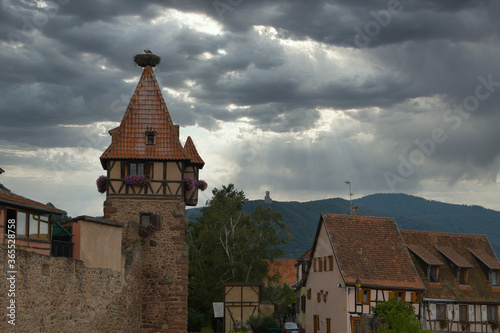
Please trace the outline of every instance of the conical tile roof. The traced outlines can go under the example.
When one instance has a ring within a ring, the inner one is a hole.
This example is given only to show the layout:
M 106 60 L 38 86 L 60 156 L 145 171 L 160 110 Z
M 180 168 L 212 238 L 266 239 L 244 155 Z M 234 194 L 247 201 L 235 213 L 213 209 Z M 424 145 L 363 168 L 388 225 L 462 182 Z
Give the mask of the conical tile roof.
M 198 165 L 200 169 L 203 168 L 204 164 L 205 164 L 201 157 L 200 157 L 194 144 L 190 136 L 188 136 L 184 148 L 186 154 L 190 159 L 190 163 Z
M 112 136 L 112 141 L 110 145 L 101 156 L 101 162 L 104 168 L 106 168 L 106 159 L 137 159 L 160 160 L 190 160 L 179 140 L 177 131 L 172 121 L 151 66 L 146 66 L 143 71 L 142 75 L 128 106 L 120 125 L 114 132 Z M 149 146 L 146 142 L 146 133 L 154 133 L 155 139 L 155 144 Z

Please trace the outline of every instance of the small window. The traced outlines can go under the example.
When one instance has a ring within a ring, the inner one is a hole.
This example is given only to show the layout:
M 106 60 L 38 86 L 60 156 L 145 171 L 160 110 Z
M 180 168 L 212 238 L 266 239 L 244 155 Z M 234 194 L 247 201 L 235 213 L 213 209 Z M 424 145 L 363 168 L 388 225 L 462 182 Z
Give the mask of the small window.
M 155 143 L 155 135 L 153 134 L 147 134 L 146 137 L 146 145 L 154 145 Z
M 445 320 L 446 318 L 446 304 L 436 304 L 436 319 L 439 320 Z
M 327 332 L 325 333 L 331 333 L 331 318 L 326 318 L 326 328 Z
M 18 211 L 17 214 L 16 228 L 16 232 L 18 236 L 27 236 L 27 228 L 26 226 L 27 222 L 27 217 L 26 213 Z
M 468 285 L 469 271 L 469 269 L 467 268 L 463 268 L 459 269 L 459 284 L 464 285 Z
M 494 322 L 498 321 L 498 309 L 497 305 L 487 305 L 487 320 L 490 322 Z
M 137 174 L 141 176 L 145 176 L 144 175 L 145 166 L 144 163 L 139 163 L 131 162 L 129 165 L 129 175 L 133 175 Z
M 435 282 L 435 283 L 439 282 L 439 266 L 430 266 L 429 269 L 429 278 L 428 278 L 430 282 Z
M 321 272 L 323 271 L 323 261 L 321 257 L 319 257 L 318 259 L 317 257 L 318 265 L 318 271 Z
M 414 303 L 420 303 L 421 301 L 421 292 L 412 292 L 411 295 L 411 302 Z
M 400 302 L 405 302 L 405 292 L 403 291 L 394 291 L 396 292 L 391 292 L 389 293 L 389 297 L 390 299 L 395 298 Z
M 150 213 L 140 213 L 140 220 L 139 224 L 145 226 L 151 224 L 152 220 L 152 214 Z
M 468 321 L 468 306 L 466 305 L 459 305 L 459 320 L 462 321 Z
M 320 303 L 321 301 L 321 294 L 319 291 L 317 294 L 317 302 Z
M 492 270 L 491 273 L 491 282 L 492 286 L 499 286 L 499 273 L 500 271 L 498 270 Z
M 305 295 L 302 295 L 301 298 L 301 303 L 300 301 L 301 308 L 300 306 L 301 312 L 305 313 L 306 311 L 306 299 Z
M 311 300 L 311 292 L 312 294 L 311 289 L 310 287 L 307 291 L 307 299 L 310 300 Z
M 371 290 L 369 289 L 359 289 L 358 294 L 358 303 L 360 303 L 370 305 L 371 299 Z

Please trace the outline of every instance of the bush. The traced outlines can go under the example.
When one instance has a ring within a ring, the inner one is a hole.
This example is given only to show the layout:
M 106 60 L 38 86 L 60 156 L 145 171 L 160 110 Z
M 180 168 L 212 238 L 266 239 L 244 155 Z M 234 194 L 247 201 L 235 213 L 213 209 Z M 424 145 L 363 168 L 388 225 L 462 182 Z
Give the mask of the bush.
M 204 314 L 193 308 L 188 308 L 188 332 L 200 332 L 203 325 L 204 319 Z
M 393 298 L 388 301 L 377 304 L 377 305 L 371 309 L 374 314 L 384 318 L 385 328 L 383 326 L 376 332 L 381 333 L 394 333 L 398 332 L 415 333 L 427 332 L 426 330 L 422 329 L 419 320 L 414 312 L 413 307 L 410 303 L 401 302 Z
M 251 326 L 253 330 L 254 333 L 267 333 L 268 329 L 271 328 L 278 328 L 279 326 L 279 322 L 275 319 L 273 315 L 268 315 L 266 316 L 253 316 L 249 318 L 248 322 Z

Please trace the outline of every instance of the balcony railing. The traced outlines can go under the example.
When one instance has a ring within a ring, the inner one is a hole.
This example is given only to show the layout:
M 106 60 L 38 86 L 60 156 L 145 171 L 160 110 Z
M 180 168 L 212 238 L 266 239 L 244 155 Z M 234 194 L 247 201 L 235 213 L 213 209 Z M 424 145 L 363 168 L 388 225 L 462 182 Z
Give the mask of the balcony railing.
M 51 255 L 55 257 L 65 257 L 72 258 L 73 256 L 73 247 L 74 243 L 73 242 L 69 242 L 56 240 L 52 240 L 52 242 Z

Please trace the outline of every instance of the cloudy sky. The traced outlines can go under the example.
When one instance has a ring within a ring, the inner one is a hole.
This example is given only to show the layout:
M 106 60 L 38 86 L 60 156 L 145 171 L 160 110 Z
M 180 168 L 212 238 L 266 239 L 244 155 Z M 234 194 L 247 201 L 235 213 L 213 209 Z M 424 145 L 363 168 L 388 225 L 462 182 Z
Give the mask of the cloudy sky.
M 0 176 L 0 181 L 14 192 L 42 202 L 52 202 L 72 215 L 102 215 L 103 196 L 96 191 L 95 178 L 104 173 L 98 158 L 111 141 L 107 131 L 119 124 L 141 72 L 131 58 L 148 48 L 163 59 L 155 71 L 173 120 L 181 126 L 182 143 L 190 134 L 207 166 L 200 172 L 211 188 L 234 182 L 251 199 L 262 199 L 268 189 L 273 199 L 305 201 L 334 197 L 349 198 L 345 180 L 351 180 L 354 198 L 378 192 L 401 192 L 452 203 L 477 204 L 499 210 L 500 124 L 500 1 L 423 0 L 253 1 L 246 0 L 136 1 L 111 0 L 89 1 L 63 0 L 4 0 L 0 4 L 0 167 L 7 171 Z M 212 193 L 204 191 L 199 202 L 204 203 Z

